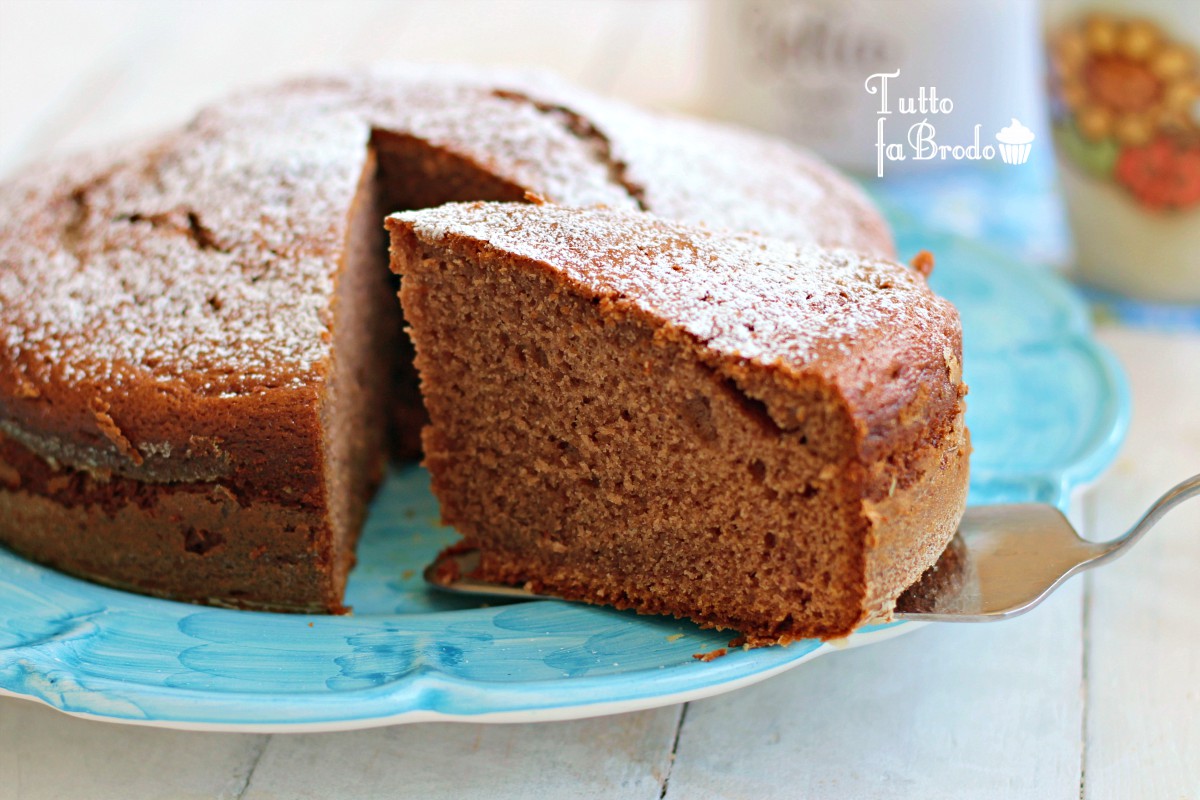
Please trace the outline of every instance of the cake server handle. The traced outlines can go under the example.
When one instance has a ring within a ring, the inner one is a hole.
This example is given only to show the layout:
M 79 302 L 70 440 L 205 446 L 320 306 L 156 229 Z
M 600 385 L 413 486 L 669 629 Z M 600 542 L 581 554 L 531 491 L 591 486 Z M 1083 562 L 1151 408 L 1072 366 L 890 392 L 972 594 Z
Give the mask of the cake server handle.
M 1102 544 L 1104 551 L 1088 564 L 1089 568 L 1114 560 L 1128 551 L 1171 510 L 1185 501 L 1200 495 L 1200 473 L 1179 483 L 1161 496 L 1125 534 Z

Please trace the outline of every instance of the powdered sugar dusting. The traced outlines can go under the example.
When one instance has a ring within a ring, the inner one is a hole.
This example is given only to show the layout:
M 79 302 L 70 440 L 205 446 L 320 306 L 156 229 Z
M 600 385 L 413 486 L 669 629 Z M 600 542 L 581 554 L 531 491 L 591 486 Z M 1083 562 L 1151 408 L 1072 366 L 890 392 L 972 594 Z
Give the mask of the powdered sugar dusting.
M 0 335 L 6 351 L 23 355 L 26 371 L 37 374 L 43 365 L 58 380 L 71 383 L 87 380 L 118 385 L 131 374 L 151 374 L 181 381 L 202 394 L 223 394 L 304 383 L 326 356 L 327 310 L 349 210 L 365 157 L 362 127 L 352 119 L 327 116 L 317 126 L 292 130 L 269 114 L 231 126 L 212 113 L 201 115 L 187 130 L 134 155 L 107 161 L 86 157 L 29 173 L 4 187 L 0 202 L 7 214 L 0 230 L 0 296 L 4 311 Z
M 956 349 L 946 332 L 958 330 L 954 309 L 930 291 L 921 275 L 908 267 L 843 250 L 831 250 L 752 235 L 707 231 L 642 214 L 510 204 L 458 204 L 393 216 L 396 222 L 409 224 L 422 240 L 451 244 L 461 237 L 513 255 L 542 262 L 596 295 L 626 301 L 688 332 L 722 355 L 798 369 L 820 363 L 827 366 L 864 357 L 864 347 L 879 343 L 883 337 L 919 342 L 922 352 L 942 354 L 946 348 Z
M 883 257 L 895 255 L 889 232 L 875 209 L 855 185 L 807 153 L 783 142 L 724 125 L 663 114 L 650 115 L 640 110 L 583 96 L 576 105 L 603 130 L 613 132 L 613 156 L 625 164 L 628 180 L 645 187 L 645 206 L 661 217 L 732 230 L 749 231 L 799 242 L 813 242 L 829 247 L 841 247 Z

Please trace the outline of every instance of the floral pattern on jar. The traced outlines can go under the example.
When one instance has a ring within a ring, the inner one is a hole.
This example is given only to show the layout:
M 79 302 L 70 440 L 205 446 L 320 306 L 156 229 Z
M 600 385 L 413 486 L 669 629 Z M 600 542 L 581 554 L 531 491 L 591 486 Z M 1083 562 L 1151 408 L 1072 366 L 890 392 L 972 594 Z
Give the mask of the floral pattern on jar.
M 1049 76 L 1055 139 L 1061 154 L 1084 172 L 1116 183 L 1146 210 L 1172 212 L 1200 205 L 1200 59 L 1190 46 L 1172 40 L 1163 30 L 1148 20 L 1091 13 L 1059 28 L 1048 39 Z

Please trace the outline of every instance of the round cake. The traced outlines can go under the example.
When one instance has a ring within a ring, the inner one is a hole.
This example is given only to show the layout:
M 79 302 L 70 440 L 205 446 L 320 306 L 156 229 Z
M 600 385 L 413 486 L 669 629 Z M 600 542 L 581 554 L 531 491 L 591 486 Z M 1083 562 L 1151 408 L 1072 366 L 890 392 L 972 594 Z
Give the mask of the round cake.
M 895 253 L 882 218 L 857 188 L 813 157 L 783 143 L 736 129 L 631 108 L 540 76 L 439 68 L 394 68 L 305 79 L 233 97 L 199 112 L 186 126 L 145 142 L 36 165 L 0 185 L 0 541 L 33 560 L 106 584 L 174 599 L 257 609 L 338 612 L 367 503 L 383 472 L 390 427 L 394 453 L 411 458 L 426 419 L 387 259 L 383 219 L 389 213 L 463 201 L 541 202 L 643 213 L 717 230 L 756 232 L 796 243 L 839 247 L 886 259 Z

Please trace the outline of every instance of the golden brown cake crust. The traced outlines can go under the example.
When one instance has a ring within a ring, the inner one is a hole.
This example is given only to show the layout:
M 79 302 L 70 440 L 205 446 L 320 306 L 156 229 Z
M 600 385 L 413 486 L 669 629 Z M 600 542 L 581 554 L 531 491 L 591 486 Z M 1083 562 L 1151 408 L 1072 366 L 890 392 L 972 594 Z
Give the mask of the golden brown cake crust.
M 159 530 L 184 551 L 190 524 L 156 505 L 64 504 L 31 488 L 20 447 L 69 480 L 134 481 L 147 496 L 187 487 L 221 486 L 239 500 L 224 547 L 264 519 L 253 510 L 260 503 L 312 517 L 310 548 L 344 552 L 321 557 L 329 572 L 302 607 L 324 604 L 329 610 L 349 559 L 345 552 L 372 470 L 358 466 L 346 501 L 331 468 L 327 401 L 334 373 L 333 342 L 342 328 L 333 300 L 358 235 L 350 226 L 356 202 L 377 201 L 394 210 L 463 199 L 517 200 L 531 193 L 564 204 L 648 209 L 664 216 L 889 254 L 892 241 L 879 215 L 855 187 L 813 158 L 786 145 L 729 128 L 641 112 L 540 77 L 440 68 L 404 68 L 312 78 L 239 95 L 201 111 L 187 126 L 143 143 L 33 167 L 0 185 L 0 422 L 9 455 L 0 464 L 7 504 L 22 513 L 0 517 L 0 538 L 30 555 L 93 576 L 83 552 L 73 567 L 57 540 L 76 536 L 81 547 L 94 547 L 82 531 L 88 514 L 99 520 L 97 532 L 119 516 L 145 534 L 142 546 L 130 540 L 123 547 L 152 553 Z M 181 566 L 152 591 L 194 598 L 197 578 Z M 411 399 L 398 416 L 418 424 L 421 412 Z M 294 548 L 287 522 L 280 530 L 280 551 Z M 16 517 L 44 534 L 30 538 L 17 530 Z M 377 152 L 384 184 L 371 183 Z
M 921 272 L 882 259 L 745 235 L 714 232 L 625 212 L 507 204 L 459 204 L 389 217 L 393 251 L 431 423 L 424 433 L 426 460 L 445 518 L 482 552 L 478 578 L 517 583 L 569 598 L 691 618 L 702 625 L 738 630 L 750 645 L 843 636 L 868 620 L 886 618 L 899 594 L 933 562 L 951 538 L 966 503 L 968 448 L 963 421 L 960 326 L 955 309 L 930 291 Z

